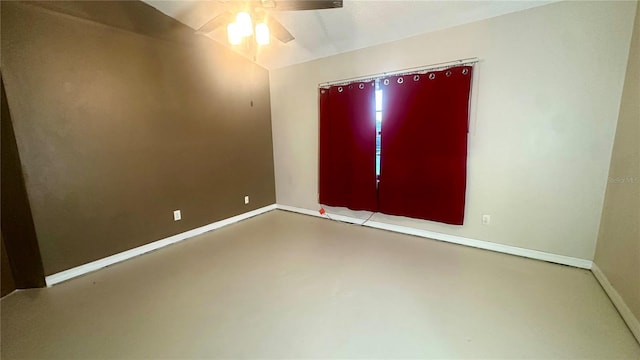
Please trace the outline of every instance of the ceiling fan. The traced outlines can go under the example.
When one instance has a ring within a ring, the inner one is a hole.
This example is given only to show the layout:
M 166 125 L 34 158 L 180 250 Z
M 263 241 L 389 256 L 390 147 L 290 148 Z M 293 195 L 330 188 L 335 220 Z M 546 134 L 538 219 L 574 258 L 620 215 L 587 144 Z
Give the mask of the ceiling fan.
M 339 8 L 343 8 L 343 0 L 260 0 L 234 1 L 224 0 L 223 3 L 227 5 L 227 11 L 213 18 L 200 27 L 196 32 L 200 34 L 208 34 L 223 26 L 227 26 L 228 41 L 233 45 L 239 45 L 244 38 L 253 37 L 259 45 L 265 45 L 269 43 L 269 37 L 273 37 L 284 43 L 290 42 L 294 37 L 282 24 L 268 13 L 272 11 L 288 11 L 315 10 Z

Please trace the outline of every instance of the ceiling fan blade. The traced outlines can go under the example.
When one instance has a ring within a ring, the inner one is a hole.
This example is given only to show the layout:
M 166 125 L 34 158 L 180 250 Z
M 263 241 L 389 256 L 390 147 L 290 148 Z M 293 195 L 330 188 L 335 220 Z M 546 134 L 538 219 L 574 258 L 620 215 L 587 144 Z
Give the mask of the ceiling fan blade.
M 197 33 L 202 33 L 207 34 L 215 30 L 220 27 L 225 26 L 230 23 L 234 21 L 234 17 L 232 13 L 228 12 L 219 15 L 213 18 L 200 27 L 197 31 Z
M 312 10 L 317 10 L 339 8 L 343 7 L 343 0 L 276 0 L 274 1 L 264 1 L 267 2 L 273 2 L 275 6 L 268 10 L 285 11 Z
M 267 24 L 270 30 L 271 35 L 283 43 L 286 43 L 290 41 L 295 39 L 293 35 L 278 21 L 272 16 L 267 16 L 266 19 Z

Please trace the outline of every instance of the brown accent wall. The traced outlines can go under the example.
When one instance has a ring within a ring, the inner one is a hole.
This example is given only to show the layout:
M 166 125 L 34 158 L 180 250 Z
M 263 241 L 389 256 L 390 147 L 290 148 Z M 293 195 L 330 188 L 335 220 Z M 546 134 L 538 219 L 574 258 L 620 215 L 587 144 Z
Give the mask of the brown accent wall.
M 117 17 L 138 26 L 154 22 L 153 32 L 86 19 L 95 16 L 85 11 L 81 18 L 28 3 L 2 3 L 2 69 L 24 171 L 26 185 L 45 271 L 48 275 L 228 217 L 275 203 L 268 72 L 209 39 L 193 35 L 192 31 L 148 6 L 133 2 L 134 11 L 121 2 L 115 3 Z M 182 210 L 182 220 L 174 223 L 171 212 L 176 209 Z M 244 195 L 250 195 L 251 203 L 244 206 Z
M 594 262 L 606 276 L 611 284 L 622 298 L 636 318 L 640 321 L 640 148 L 640 4 L 636 9 L 636 15 L 619 114 L 603 210 Z

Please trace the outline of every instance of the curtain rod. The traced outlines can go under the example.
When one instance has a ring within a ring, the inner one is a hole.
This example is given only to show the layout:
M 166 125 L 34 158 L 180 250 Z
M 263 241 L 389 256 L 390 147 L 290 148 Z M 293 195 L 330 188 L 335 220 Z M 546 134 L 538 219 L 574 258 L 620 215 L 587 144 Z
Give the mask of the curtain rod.
M 379 79 L 389 76 L 402 75 L 417 73 L 425 71 L 445 69 L 450 67 L 477 63 L 481 60 L 476 57 L 472 58 L 468 58 L 439 63 L 418 67 L 404 69 L 395 71 L 363 76 L 328 82 L 320 83 L 318 87 L 326 87 L 336 85 L 342 85 L 358 81 L 367 81 Z

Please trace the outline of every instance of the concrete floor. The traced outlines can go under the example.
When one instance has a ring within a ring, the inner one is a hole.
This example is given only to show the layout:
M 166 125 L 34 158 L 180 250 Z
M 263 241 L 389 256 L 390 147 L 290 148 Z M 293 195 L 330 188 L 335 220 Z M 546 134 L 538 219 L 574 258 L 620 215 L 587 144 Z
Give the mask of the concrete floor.
M 49 288 L 16 292 L 1 300 L 2 358 L 118 358 L 419 358 L 640 358 L 640 347 L 591 273 L 584 270 L 279 211 L 265 214 Z

